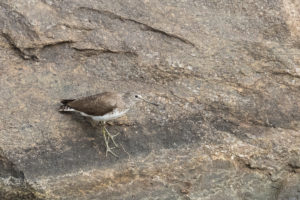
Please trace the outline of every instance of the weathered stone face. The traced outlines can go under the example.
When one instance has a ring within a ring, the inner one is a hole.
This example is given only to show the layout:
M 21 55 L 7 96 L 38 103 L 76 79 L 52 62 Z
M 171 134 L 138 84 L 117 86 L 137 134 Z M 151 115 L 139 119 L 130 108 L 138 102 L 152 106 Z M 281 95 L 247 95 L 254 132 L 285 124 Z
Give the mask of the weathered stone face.
M 300 20 L 300 4 L 294 0 L 254 1 L 239 1 L 193 0 L 181 1 L 135 0 L 129 1 L 33 0 L 29 1 L 1 0 L 0 5 L 0 147 L 4 150 L 0 155 L 0 166 L 6 166 L 0 172 L 0 195 L 16 190 L 19 197 L 58 199 L 262 199 L 300 199 Z M 118 121 L 108 128 L 111 133 L 121 133 L 115 140 L 122 146 L 115 150 L 121 158 L 105 157 L 104 142 L 99 130 L 91 125 L 88 120 L 76 115 L 62 115 L 57 112 L 60 99 L 85 96 L 109 90 L 120 91 L 138 91 L 149 100 L 161 106 L 157 107 L 139 102 L 126 118 Z M 8 187 L 5 180 L 11 176 L 21 180 L 24 173 L 25 182 L 16 186 L 10 182 Z M 25 191 L 19 188 L 29 187 Z

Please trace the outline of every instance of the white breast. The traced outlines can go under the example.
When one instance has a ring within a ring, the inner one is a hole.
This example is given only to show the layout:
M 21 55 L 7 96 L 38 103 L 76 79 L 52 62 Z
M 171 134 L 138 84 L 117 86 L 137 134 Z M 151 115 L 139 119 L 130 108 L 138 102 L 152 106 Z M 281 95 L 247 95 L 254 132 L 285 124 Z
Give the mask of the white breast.
M 89 115 L 85 113 L 81 112 L 79 113 L 83 116 L 90 117 L 95 121 L 107 121 L 112 120 L 118 118 L 122 116 L 127 112 L 128 112 L 129 109 L 123 110 L 121 111 L 117 109 L 114 109 L 113 111 L 106 114 L 102 116 L 97 116 Z

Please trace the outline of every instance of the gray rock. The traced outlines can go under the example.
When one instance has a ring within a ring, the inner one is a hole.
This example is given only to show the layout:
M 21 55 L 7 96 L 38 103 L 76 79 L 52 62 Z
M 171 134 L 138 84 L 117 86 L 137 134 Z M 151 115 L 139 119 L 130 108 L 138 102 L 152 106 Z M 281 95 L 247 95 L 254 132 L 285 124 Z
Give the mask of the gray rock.
M 226 199 L 299 199 L 300 111 L 300 4 L 294 0 L 254 1 L 223 1 L 211 0 L 161 1 L 133 0 L 129 1 L 33 0 L 29 1 L 1 0 L 0 5 L 0 118 L 0 147 L 4 150 L 0 157 L 0 166 L 11 166 L 0 170 L 0 192 L 10 194 L 27 184 L 34 198 L 57 199 Z M 60 99 L 85 96 L 108 90 L 140 92 L 148 99 L 161 105 L 157 108 L 140 103 L 123 119 L 118 120 L 108 127 L 111 133 L 121 133 L 116 140 L 121 147 L 115 150 L 121 158 L 105 157 L 104 143 L 99 130 L 86 119 L 76 115 L 63 115 L 57 112 Z M 24 181 L 23 185 L 4 182 L 11 177 Z M 25 199 L 27 194 L 18 193 L 20 199 Z
M 24 178 L 24 176 L 23 172 L 16 168 L 16 166 L 10 161 L 6 158 L 1 148 L 0 151 L 0 199 L 9 200 L 20 200 L 18 199 L 27 200 L 33 200 L 44 199 L 44 194 L 35 190 Z

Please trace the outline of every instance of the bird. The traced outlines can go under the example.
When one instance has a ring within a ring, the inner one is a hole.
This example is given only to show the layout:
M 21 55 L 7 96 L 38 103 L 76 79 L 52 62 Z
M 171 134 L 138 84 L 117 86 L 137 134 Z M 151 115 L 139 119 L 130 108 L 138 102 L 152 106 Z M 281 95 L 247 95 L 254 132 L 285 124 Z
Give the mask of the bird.
M 118 134 L 114 135 L 110 134 L 105 126 L 106 122 L 124 116 L 137 102 L 141 100 L 153 105 L 158 106 L 158 104 L 148 101 L 141 96 L 141 95 L 134 92 L 127 92 L 123 93 L 113 92 L 103 92 L 97 94 L 76 99 L 65 99 L 61 100 L 62 105 L 60 107 L 58 111 L 64 113 L 69 112 L 78 113 L 85 117 L 89 117 L 99 125 L 102 127 L 102 132 L 104 140 L 106 147 L 106 157 L 108 153 L 110 153 L 115 156 L 118 157 L 112 150 L 114 148 L 118 147 L 118 146 L 114 139 Z M 109 140 L 111 140 L 115 147 L 109 147 Z

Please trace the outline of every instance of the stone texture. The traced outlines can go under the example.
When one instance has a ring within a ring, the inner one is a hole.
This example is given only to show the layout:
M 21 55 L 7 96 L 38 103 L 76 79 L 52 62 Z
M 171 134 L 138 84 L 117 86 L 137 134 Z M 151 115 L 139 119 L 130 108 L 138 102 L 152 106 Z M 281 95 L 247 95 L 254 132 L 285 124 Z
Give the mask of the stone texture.
M 0 194 L 7 199 L 27 198 L 54 199 L 201 199 L 205 200 L 244 199 L 300 199 L 300 11 L 300 4 L 295 0 L 253 1 L 228 0 L 142 1 L 51 0 L 1 0 L 0 5 L 0 147 L 4 150 L 0 155 L 0 166 L 5 166 L 0 172 Z M 74 115 L 62 115 L 57 112 L 60 99 L 85 96 L 108 90 L 123 91 L 137 91 L 150 100 L 160 104 L 159 108 L 141 103 L 122 120 L 109 127 L 111 133 L 121 133 L 117 140 L 122 146 L 115 150 L 121 158 L 105 157 L 105 149 L 99 129 L 93 127 L 87 119 Z M 7 181 L 11 176 L 22 182 Z M 8 195 L 17 193 L 18 197 Z
M 5 157 L 4 153 L 1 148 L 0 151 L 0 199 L 11 200 L 20 200 L 18 199 L 27 200 L 36 199 L 36 200 L 40 199 L 44 199 L 45 197 L 42 193 L 37 191 L 24 179 L 24 175 L 23 172 L 18 169 L 17 168 L 12 162 Z

